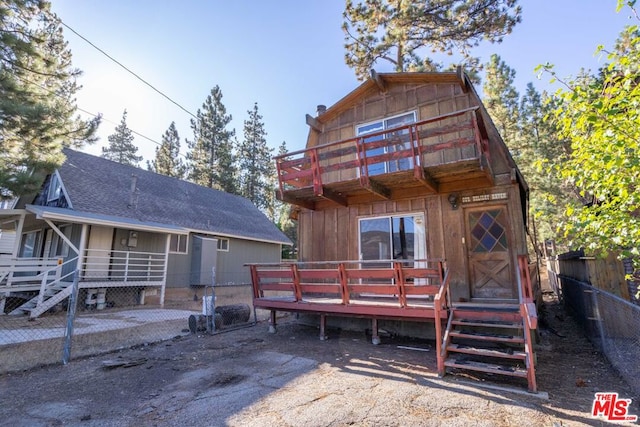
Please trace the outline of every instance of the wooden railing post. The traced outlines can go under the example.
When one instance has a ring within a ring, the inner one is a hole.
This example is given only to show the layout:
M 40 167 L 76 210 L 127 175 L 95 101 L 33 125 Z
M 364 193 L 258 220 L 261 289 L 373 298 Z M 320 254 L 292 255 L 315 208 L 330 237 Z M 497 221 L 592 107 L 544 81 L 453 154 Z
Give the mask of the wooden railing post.
M 293 280 L 294 290 L 295 301 L 301 301 L 302 299 L 302 294 L 300 284 L 300 277 L 298 269 L 297 264 L 291 264 L 292 280 Z
M 322 194 L 323 192 L 322 184 L 322 180 L 317 149 L 311 149 L 310 153 L 312 164 L 313 187 L 316 194 Z
M 254 298 L 259 298 L 263 296 L 262 292 L 260 291 L 259 284 L 259 278 L 258 274 L 257 267 L 256 265 L 250 265 L 250 272 L 252 281 L 253 293 Z
M 339 263 L 338 268 L 338 273 L 339 277 L 341 294 L 342 304 L 346 305 L 349 304 L 349 299 L 350 297 L 348 287 L 348 278 L 346 270 L 344 263 Z
M 404 271 L 403 270 L 402 263 L 398 262 L 393 262 L 394 273 L 395 279 L 398 290 L 398 295 L 400 306 L 404 308 L 407 304 L 406 298 L 405 285 Z

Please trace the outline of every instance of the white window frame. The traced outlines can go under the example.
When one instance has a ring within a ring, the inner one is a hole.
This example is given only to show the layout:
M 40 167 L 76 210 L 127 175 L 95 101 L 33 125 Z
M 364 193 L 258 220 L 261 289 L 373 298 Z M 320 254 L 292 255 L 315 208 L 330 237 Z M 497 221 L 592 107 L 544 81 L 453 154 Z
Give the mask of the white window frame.
M 171 234 L 169 248 L 169 253 L 178 254 L 188 254 L 188 240 L 189 236 L 180 234 Z M 175 239 L 175 246 L 174 243 L 174 237 Z M 182 245 L 185 248 L 181 248 Z
M 67 257 L 69 253 L 69 246 L 58 234 L 54 232 L 53 234 L 50 252 L 53 250 L 52 254 L 55 257 Z M 65 224 L 58 227 L 61 232 L 71 241 L 71 237 L 73 229 L 71 224 Z
M 412 114 L 413 116 L 413 121 L 406 124 L 413 124 L 417 123 L 418 117 L 417 110 L 413 110 L 390 116 L 381 118 L 381 119 L 361 124 L 355 125 L 355 135 L 358 137 L 365 137 L 368 133 L 360 133 L 360 130 L 365 127 L 373 125 L 379 123 L 382 125 L 382 128 L 378 130 L 372 131 L 369 133 L 374 133 L 381 132 L 394 129 L 393 127 L 387 127 L 387 122 L 391 120 L 399 117 L 406 116 Z M 374 175 L 382 173 L 390 173 L 390 162 L 384 162 L 384 172 L 375 173 Z M 382 147 L 385 153 L 389 153 L 389 146 Z M 412 159 L 406 159 L 410 161 L 409 169 L 413 168 L 413 163 Z M 358 174 L 360 174 L 360 170 L 358 168 Z M 386 140 L 386 135 L 384 137 Z M 366 141 L 365 144 L 366 147 Z
M 217 250 L 223 252 L 229 252 L 230 242 L 228 238 L 219 238 L 218 236 L 217 241 Z
M 33 230 L 22 233 L 22 239 L 20 245 L 19 256 L 22 258 L 39 258 L 39 253 L 41 249 L 42 239 L 42 230 Z M 28 235 L 35 235 L 32 248 L 32 252 L 30 256 L 25 256 L 24 251 L 27 238 Z
M 424 212 L 408 212 L 385 215 L 380 215 L 361 217 L 358 218 L 358 252 L 360 260 L 375 263 L 376 260 L 363 260 L 361 231 L 362 229 L 362 221 L 381 219 L 387 219 L 391 221 L 393 218 L 408 217 L 412 217 L 416 226 L 414 230 L 415 235 L 414 238 L 414 254 L 412 260 L 407 260 L 404 262 L 411 262 L 415 260 L 427 259 L 427 242 L 425 216 Z M 395 260 L 393 257 L 393 235 L 391 235 L 389 250 L 391 255 L 390 260 Z M 396 260 L 400 262 L 404 260 Z
M 56 170 L 51 175 L 47 195 L 47 202 L 55 201 L 60 199 L 60 196 L 62 192 L 62 187 L 60 179 Z

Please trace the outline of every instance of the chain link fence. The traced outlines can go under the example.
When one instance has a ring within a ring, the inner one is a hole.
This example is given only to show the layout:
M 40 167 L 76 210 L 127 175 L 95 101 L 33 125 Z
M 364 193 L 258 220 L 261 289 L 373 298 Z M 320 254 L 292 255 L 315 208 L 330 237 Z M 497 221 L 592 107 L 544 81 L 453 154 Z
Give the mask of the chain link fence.
M 108 352 L 137 345 L 161 341 L 192 333 L 219 333 L 256 324 L 256 314 L 252 306 L 253 294 L 251 284 L 245 283 L 240 284 L 230 283 L 202 286 L 170 286 L 171 280 L 169 276 L 164 293 L 161 284 L 155 286 L 149 282 L 94 282 L 80 281 L 75 292 L 71 282 L 65 283 L 65 296 L 38 315 L 32 317 L 33 310 L 20 310 L 30 301 L 39 296 L 40 292 L 35 290 L 3 296 L 3 308 L 0 317 L 0 373 L 26 369 L 41 365 L 56 363 L 74 358 Z M 43 296 L 45 302 L 54 295 Z M 212 283 L 216 282 L 208 271 Z
M 550 284 L 562 299 L 566 307 L 570 309 L 590 340 L 607 358 L 617 371 L 634 390 L 637 396 L 640 396 L 640 333 L 640 307 L 617 296 L 594 287 L 587 283 L 548 270 Z

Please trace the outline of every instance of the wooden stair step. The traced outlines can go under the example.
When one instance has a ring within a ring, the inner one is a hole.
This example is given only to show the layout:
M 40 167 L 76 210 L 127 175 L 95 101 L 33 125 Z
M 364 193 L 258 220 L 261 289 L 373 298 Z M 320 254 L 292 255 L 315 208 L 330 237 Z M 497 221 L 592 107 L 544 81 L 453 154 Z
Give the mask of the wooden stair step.
M 463 339 L 467 339 L 485 341 L 495 342 L 512 343 L 519 343 L 524 344 L 524 338 L 515 336 L 483 333 L 468 331 L 461 331 L 453 330 L 448 334 L 452 337 L 455 337 Z
M 513 322 L 482 321 L 464 319 L 454 319 L 452 322 L 453 325 L 458 325 L 480 327 L 505 328 L 506 329 L 523 329 L 523 325 L 522 322 L 515 323 Z
M 518 322 L 522 320 L 522 317 L 519 311 L 492 311 L 470 310 L 466 309 L 462 310 L 458 309 L 453 309 L 453 316 L 454 320 L 459 319 L 463 319 L 475 321 L 511 322 Z
M 479 348 L 457 344 L 449 344 L 447 347 L 447 351 L 481 356 L 509 359 L 522 360 L 526 360 L 527 356 L 525 352 L 493 349 Z
M 461 360 L 463 359 L 451 360 L 448 359 L 444 362 L 446 367 L 454 368 L 477 371 L 501 375 L 512 376 L 522 378 L 527 378 L 527 371 L 523 368 L 512 366 L 507 366 L 495 364 L 473 361 Z

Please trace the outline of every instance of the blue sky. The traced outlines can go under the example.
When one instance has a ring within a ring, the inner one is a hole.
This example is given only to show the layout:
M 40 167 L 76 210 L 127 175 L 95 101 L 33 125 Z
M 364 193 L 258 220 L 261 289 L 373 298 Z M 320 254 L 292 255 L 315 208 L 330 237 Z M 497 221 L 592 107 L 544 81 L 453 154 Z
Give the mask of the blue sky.
M 240 0 L 189 0 L 185 1 L 149 0 L 52 0 L 53 9 L 65 23 L 193 113 L 200 107 L 213 86 L 219 85 L 224 95 L 223 102 L 233 117 L 232 125 L 240 139 L 247 112 L 257 101 L 265 123 L 269 146 L 276 147 L 284 140 L 291 151 L 304 148 L 308 131 L 304 117 L 306 113 L 314 114 L 317 104 L 331 105 L 358 85 L 353 72 L 344 63 L 344 39 L 341 27 L 344 2 L 340 0 L 282 0 L 262 1 Z M 492 53 L 496 53 L 517 72 L 517 86 L 522 93 L 527 82 L 533 82 L 540 89 L 556 90 L 547 84 L 548 76 L 538 81 L 533 69 L 540 63 L 554 63 L 560 76 L 575 75 L 581 68 L 596 69 L 603 62 L 593 55 L 598 44 L 612 45 L 621 29 L 628 24 L 635 24 L 628 9 L 615 13 L 616 0 L 521 0 L 523 20 L 501 44 L 486 44 L 474 51 L 486 63 Z M 104 120 L 99 131 L 100 141 L 84 150 L 98 155 L 126 108 L 128 112 L 127 124 L 130 128 L 158 142 L 171 122 L 175 121 L 182 140 L 182 153 L 188 149 L 183 139 L 192 137 L 189 121 L 191 117 L 111 61 L 67 29 L 65 35 L 73 54 L 73 65 L 85 72 L 80 81 L 84 88 L 77 94 L 78 106 L 88 111 L 103 114 Z M 135 143 L 146 160 L 153 158 L 156 144 L 136 135 Z M 388 71 L 388 66 L 379 64 L 377 71 Z

